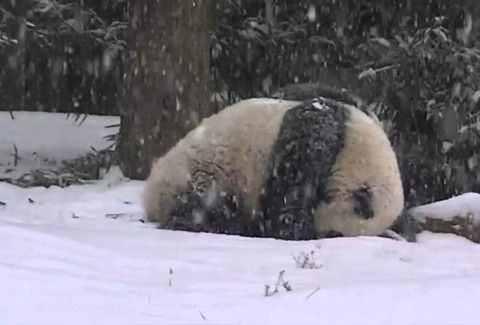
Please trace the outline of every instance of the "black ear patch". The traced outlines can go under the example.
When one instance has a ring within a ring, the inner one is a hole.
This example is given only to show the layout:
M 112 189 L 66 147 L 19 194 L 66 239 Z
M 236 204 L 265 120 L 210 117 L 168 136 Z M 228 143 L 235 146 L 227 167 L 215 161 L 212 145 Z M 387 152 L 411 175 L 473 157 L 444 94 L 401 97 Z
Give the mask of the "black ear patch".
M 374 213 L 372 205 L 373 195 L 371 189 L 369 185 L 364 184 L 352 193 L 354 212 L 359 215 L 365 219 L 370 219 L 374 217 Z

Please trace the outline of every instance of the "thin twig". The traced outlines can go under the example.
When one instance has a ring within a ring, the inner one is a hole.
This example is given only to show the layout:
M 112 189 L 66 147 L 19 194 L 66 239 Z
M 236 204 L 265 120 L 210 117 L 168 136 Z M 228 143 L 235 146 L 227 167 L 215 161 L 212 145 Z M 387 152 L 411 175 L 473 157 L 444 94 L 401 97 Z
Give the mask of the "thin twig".
M 271 293 L 270 291 L 270 287 L 267 285 L 265 285 L 265 295 L 266 297 L 271 296 L 278 293 L 279 291 L 279 287 L 281 286 L 287 291 L 291 291 L 292 289 L 289 283 L 287 283 L 289 282 L 284 280 L 284 276 L 285 270 L 281 270 L 283 271 L 280 271 L 277 279 L 277 282 L 273 291 Z
M 305 300 L 307 300 L 317 292 L 321 289 L 319 287 L 317 288 L 310 293 L 310 294 L 306 296 Z
M 14 166 L 15 168 L 18 164 L 19 158 L 18 153 L 18 149 L 16 145 L 14 144 L 13 145 L 14 153 L 13 151 L 14 162 Z

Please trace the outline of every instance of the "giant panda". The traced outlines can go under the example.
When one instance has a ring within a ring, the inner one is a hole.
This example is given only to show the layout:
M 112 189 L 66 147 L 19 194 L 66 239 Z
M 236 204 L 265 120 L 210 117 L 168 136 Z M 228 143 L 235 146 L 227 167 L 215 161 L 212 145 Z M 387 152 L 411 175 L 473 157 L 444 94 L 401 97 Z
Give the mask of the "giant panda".
M 197 128 L 190 132 L 162 157 L 153 163 L 143 196 L 143 205 L 149 220 L 159 222 L 160 228 L 272 237 L 286 239 L 306 239 L 335 236 L 377 235 L 387 229 L 401 213 L 404 201 L 402 184 L 395 154 L 385 133 L 379 125 L 358 108 L 335 100 L 322 97 L 302 102 L 278 99 L 260 98 L 243 100 L 202 121 Z

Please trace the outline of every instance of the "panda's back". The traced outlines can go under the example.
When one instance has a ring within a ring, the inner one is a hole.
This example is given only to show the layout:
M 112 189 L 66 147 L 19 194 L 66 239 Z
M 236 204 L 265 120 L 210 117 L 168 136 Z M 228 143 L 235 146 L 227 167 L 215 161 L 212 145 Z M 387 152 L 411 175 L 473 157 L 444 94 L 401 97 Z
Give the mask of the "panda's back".
M 169 154 L 174 155 L 183 155 L 189 166 L 189 170 L 195 173 L 199 171 L 213 175 L 217 183 L 221 184 L 225 190 L 233 191 L 235 195 L 242 198 L 242 205 L 243 213 L 254 215 L 258 210 L 258 198 L 267 177 L 268 169 L 274 145 L 286 112 L 299 103 L 299 102 L 274 99 L 260 98 L 241 101 L 202 121 L 200 125 L 186 136 Z

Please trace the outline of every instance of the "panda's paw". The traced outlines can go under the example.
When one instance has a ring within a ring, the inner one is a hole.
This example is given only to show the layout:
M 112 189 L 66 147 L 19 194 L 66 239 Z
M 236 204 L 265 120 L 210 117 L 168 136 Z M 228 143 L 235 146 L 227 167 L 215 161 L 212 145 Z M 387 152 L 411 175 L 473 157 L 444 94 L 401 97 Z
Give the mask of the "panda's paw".
M 313 222 L 310 214 L 308 214 L 303 211 L 298 211 L 294 212 L 285 212 L 279 215 L 278 233 L 278 237 L 283 239 L 292 240 L 306 240 L 315 238 L 314 233 L 313 226 Z
M 390 229 L 388 229 L 378 236 L 381 237 L 393 239 L 399 241 L 407 241 L 407 239 L 402 236 L 394 231 Z
M 317 234 L 317 238 L 320 239 L 333 238 L 344 237 L 343 233 L 342 233 L 338 231 L 332 230 L 328 230 L 330 231 L 324 231 L 320 232 Z

